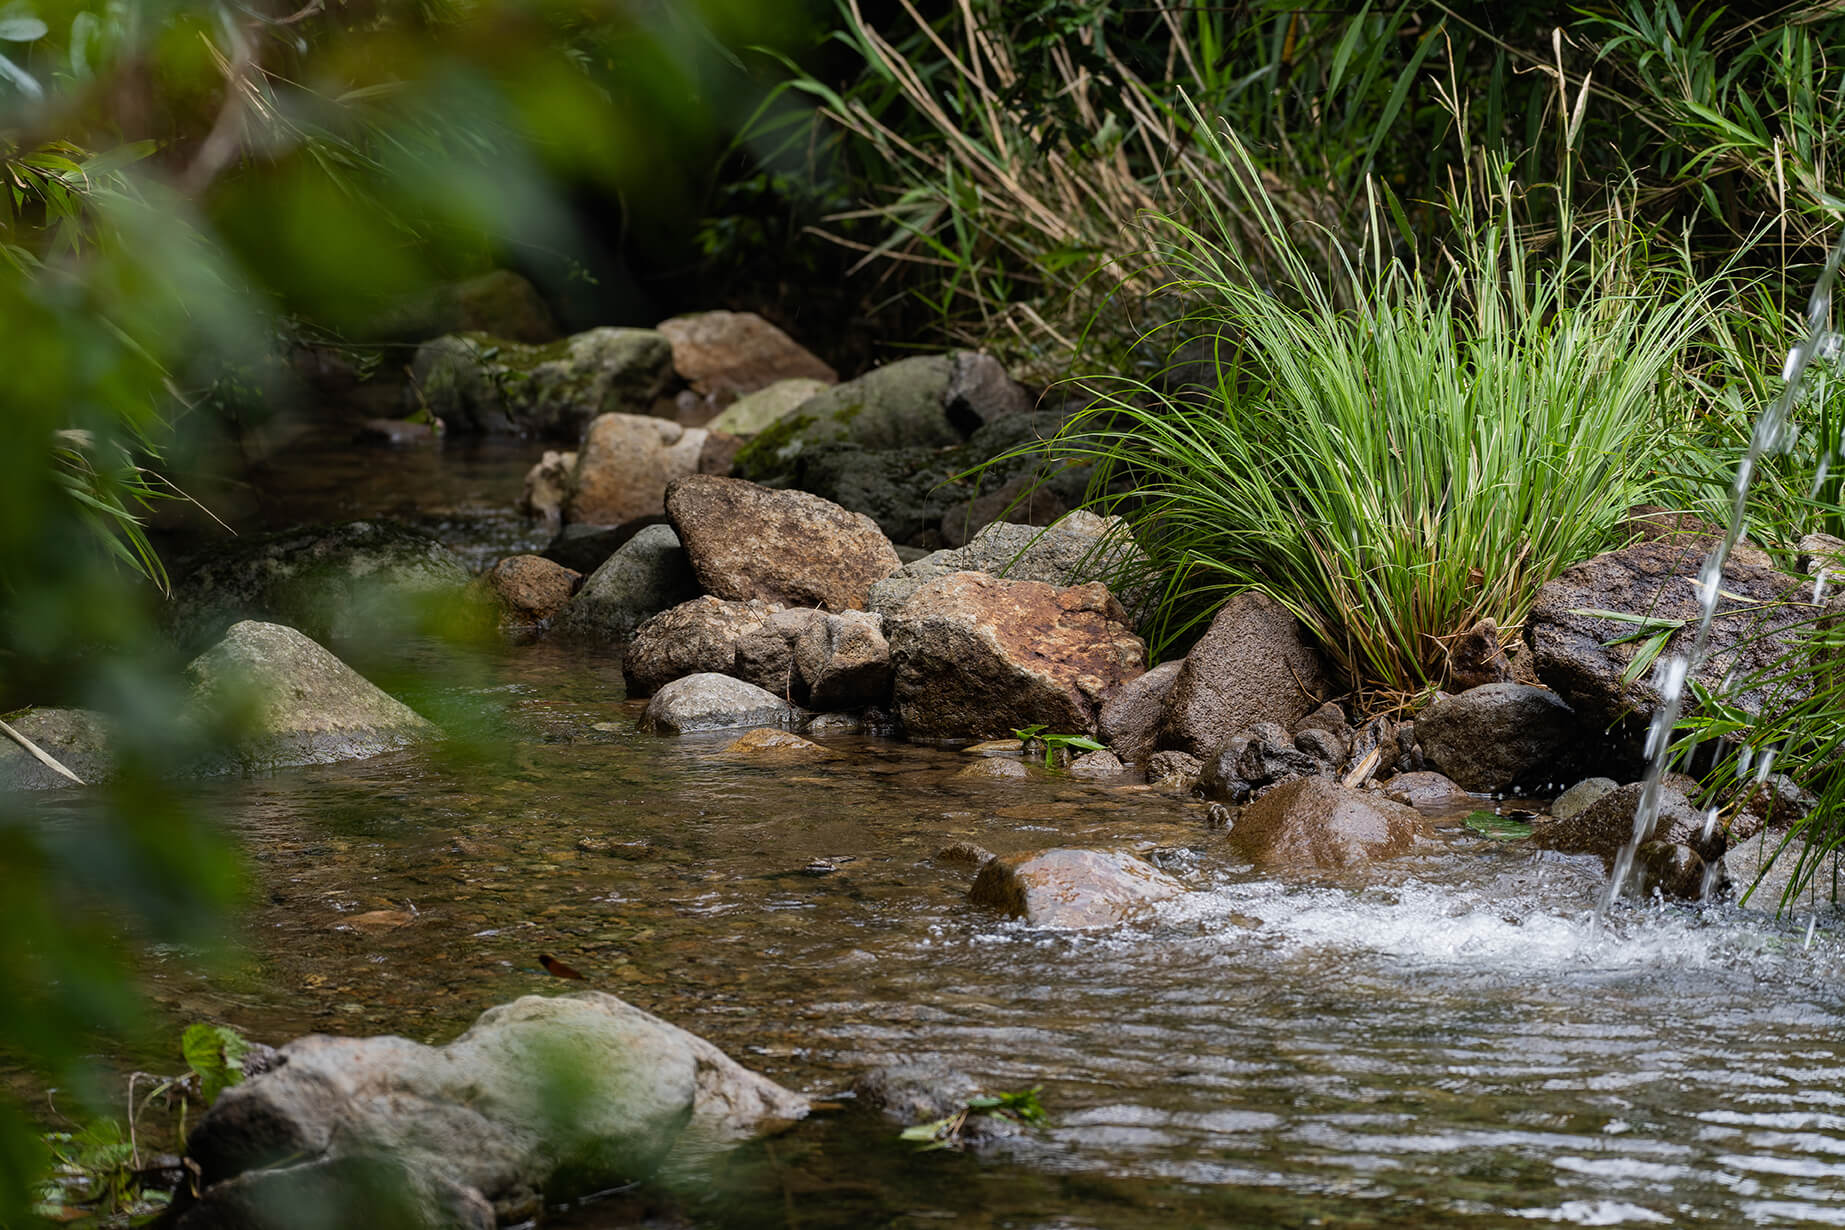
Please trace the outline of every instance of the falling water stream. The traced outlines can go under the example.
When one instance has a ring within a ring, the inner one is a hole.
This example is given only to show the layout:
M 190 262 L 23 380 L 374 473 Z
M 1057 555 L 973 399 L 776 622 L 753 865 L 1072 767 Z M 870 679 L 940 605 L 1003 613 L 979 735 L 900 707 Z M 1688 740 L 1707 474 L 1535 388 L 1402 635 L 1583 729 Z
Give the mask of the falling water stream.
M 1806 333 L 1789 352 L 1782 369 L 1782 391 L 1758 418 L 1731 488 L 1731 505 L 1725 531 L 1704 561 L 1695 585 L 1700 615 L 1691 644 L 1685 651 L 1661 658 L 1653 676 L 1661 700 L 1650 724 L 1646 742 L 1647 769 L 1642 794 L 1636 806 L 1632 837 L 1618 854 L 1596 914 L 1596 926 L 1601 926 L 1627 881 L 1640 846 L 1652 837 L 1660 813 L 1662 781 L 1672 759 L 1674 733 L 1682 712 L 1685 689 L 1707 658 L 1713 622 L 1722 593 L 1723 571 L 1746 526 L 1748 493 L 1760 459 L 1787 446 L 1791 414 L 1813 359 L 1829 357 L 1839 349 L 1839 336 L 1830 330 L 1833 288 L 1845 255 L 1845 235 L 1843 231 L 1820 273 L 1805 312 Z M 1758 776 L 1765 777 L 1772 765 L 1772 751 L 1757 765 Z

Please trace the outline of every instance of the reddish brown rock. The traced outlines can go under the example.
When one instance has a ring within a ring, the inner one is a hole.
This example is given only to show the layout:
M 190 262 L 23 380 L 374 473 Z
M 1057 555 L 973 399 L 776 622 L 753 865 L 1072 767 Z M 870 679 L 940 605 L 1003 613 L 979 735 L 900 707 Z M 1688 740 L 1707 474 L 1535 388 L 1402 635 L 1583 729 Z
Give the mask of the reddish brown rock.
M 892 545 L 870 518 L 804 492 L 771 490 L 746 481 L 709 475 L 695 475 L 675 480 L 666 491 L 666 513 L 679 536 L 698 581 L 708 594 L 736 600 L 758 599 L 787 606 L 817 607 L 832 611 L 864 609 L 870 585 L 896 571 L 901 563 Z
M 983 867 L 968 894 L 972 903 L 999 910 L 1036 926 L 1063 929 L 1084 929 L 1113 926 L 1143 914 L 1153 905 L 1186 892 L 1182 883 L 1128 852 L 1064 848 L 994 859 Z
M 709 311 L 678 317 L 662 322 L 657 329 L 671 341 L 674 367 L 694 391 L 724 403 L 784 379 L 807 378 L 834 384 L 839 379 L 834 369 L 763 318 L 751 312 Z
M 1251 591 L 1232 596 L 1225 604 L 1202 639 L 1189 652 L 1172 686 L 1159 739 L 1160 747 L 1183 750 L 1202 757 L 1210 756 L 1229 736 L 1264 721 L 1290 729 L 1334 691 L 1324 662 L 1297 619 L 1267 595 Z
M 895 707 L 908 732 L 926 738 L 994 738 L 1037 723 L 1056 733 L 1093 733 L 1099 708 L 1115 689 L 1142 673 L 1145 651 L 1118 602 L 1098 583 L 1060 588 L 1039 582 L 1002 580 L 983 573 L 954 573 L 919 587 L 892 622 L 890 632 Z
M 518 555 L 499 560 L 481 579 L 486 590 L 499 609 L 501 628 L 508 630 L 545 627 L 565 609 L 582 580 L 582 574 L 540 556 Z
M 1328 778 L 1304 777 L 1278 785 L 1242 811 L 1231 832 L 1231 840 L 1238 850 L 1260 866 L 1321 870 L 1339 870 L 1403 854 L 1426 829 L 1425 821 L 1410 807 L 1343 787 Z

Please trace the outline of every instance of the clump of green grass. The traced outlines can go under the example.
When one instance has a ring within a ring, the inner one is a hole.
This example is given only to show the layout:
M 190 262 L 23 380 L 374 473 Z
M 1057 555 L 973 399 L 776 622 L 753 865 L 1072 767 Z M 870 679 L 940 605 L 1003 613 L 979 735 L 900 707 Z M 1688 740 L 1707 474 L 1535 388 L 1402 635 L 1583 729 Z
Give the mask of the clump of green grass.
M 1628 508 L 1654 494 L 1691 397 L 1682 365 L 1711 316 L 1714 287 L 1651 255 L 1638 230 L 1615 219 L 1559 226 L 1557 244 L 1540 263 L 1515 233 L 1516 199 L 1508 186 L 1457 231 L 1473 237 L 1432 277 L 1395 259 L 1375 206 L 1368 241 L 1324 277 L 1247 174 L 1248 159 L 1232 141 L 1216 149 L 1234 181 L 1248 186 L 1244 216 L 1263 221 L 1265 245 L 1259 271 L 1226 227 L 1205 231 L 1165 217 L 1151 222 L 1149 252 L 1169 291 L 1190 304 L 1171 331 L 1142 344 L 1184 346 L 1191 379 L 1086 381 L 1095 398 L 1048 446 L 1058 455 L 1094 462 L 1090 507 L 1125 517 L 1145 555 L 1114 580 L 1119 589 L 1155 583 L 1163 596 L 1151 632 L 1157 647 L 1180 640 L 1235 591 L 1260 589 L 1297 614 L 1357 690 L 1413 694 L 1441 682 L 1447 640 L 1487 617 L 1513 635 L 1543 581 L 1610 544 Z

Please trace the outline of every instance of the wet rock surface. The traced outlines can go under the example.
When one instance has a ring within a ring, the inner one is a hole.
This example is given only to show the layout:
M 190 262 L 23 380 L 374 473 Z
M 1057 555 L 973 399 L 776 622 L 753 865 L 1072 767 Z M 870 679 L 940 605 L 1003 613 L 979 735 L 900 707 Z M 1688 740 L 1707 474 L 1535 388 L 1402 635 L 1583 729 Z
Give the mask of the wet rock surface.
M 358 521 L 329 526 L 313 526 L 215 545 L 204 561 L 179 569 L 165 619 L 180 645 L 195 652 L 216 641 L 235 622 L 251 619 L 288 624 L 316 641 L 334 644 L 374 645 L 398 640 L 410 633 L 425 615 L 461 600 L 471 578 L 460 557 L 432 536 L 390 521 Z
M 1448 777 L 1436 772 L 1421 771 L 1395 775 L 1382 784 L 1382 796 L 1397 803 L 1423 810 L 1436 811 L 1454 809 L 1473 801 L 1472 795 Z
M 1466 789 L 1484 794 L 1522 789 L 1554 789 L 1570 779 L 1580 770 L 1584 740 L 1580 723 L 1563 699 L 1548 690 L 1512 682 L 1496 682 L 1438 698 L 1416 715 L 1416 736 L 1429 767 L 1446 775 Z
M 1144 646 L 1128 627 L 1125 613 L 1100 584 L 1059 588 L 1037 582 L 999 580 L 981 573 L 957 573 L 929 583 L 916 592 L 889 626 L 894 706 L 907 731 L 924 738 L 991 738 L 1038 723 L 1053 733 L 1092 732 L 1098 711 L 1110 692 L 1142 671 Z
M 418 349 L 411 374 L 424 404 L 454 431 L 515 434 L 574 440 L 596 416 L 609 413 L 643 413 L 672 385 L 672 348 L 664 336 L 654 331 L 603 327 L 543 345 L 529 345 L 480 333 L 452 334 L 427 343 Z
M 1279 785 L 1242 810 L 1229 833 L 1234 848 L 1259 866 L 1314 871 L 1340 871 L 1408 853 L 1417 838 L 1427 833 L 1426 823 L 1413 809 L 1376 796 L 1351 790 L 1323 777 L 1304 777 Z
M 1661 657 L 1686 652 L 1700 613 L 1695 584 L 1707 545 L 1695 536 L 1644 541 L 1575 565 L 1541 588 L 1524 630 L 1539 678 L 1578 712 L 1588 729 L 1605 729 L 1624 719 L 1630 745 L 1624 749 L 1630 767 L 1639 764 L 1638 740 L 1661 701 L 1650 671 L 1629 683 L 1622 676 L 1649 638 L 1634 638 L 1638 625 L 1577 611 L 1610 610 L 1658 621 L 1683 621 L 1684 626 L 1672 632 Z M 1792 649 L 1797 624 L 1812 617 L 1810 584 L 1789 578 L 1765 563 L 1736 558 L 1723 571 L 1720 596 L 1709 653 L 1695 680 L 1714 689 L 1728 672 L 1742 680 L 1769 669 Z M 1764 698 L 1758 689 L 1730 695 L 1730 701 L 1751 712 L 1759 710 Z M 1659 630 L 1670 631 L 1671 623 L 1657 623 Z
M 1052 849 L 1024 855 L 994 859 L 981 870 L 968 894 L 970 902 L 1022 919 L 1032 926 L 1056 929 L 1090 929 L 1117 925 L 1144 915 L 1156 903 L 1184 894 L 1185 885 L 1130 853 L 1119 851 Z
M 1635 782 L 1605 792 L 1567 818 L 1550 817 L 1537 822 L 1532 839 L 1540 847 L 1571 853 L 1594 853 L 1610 864 L 1633 836 L 1635 815 L 1643 792 L 1643 783 Z M 1661 784 L 1658 817 L 1651 836 L 1654 840 L 1687 846 L 1714 858 L 1722 852 L 1722 829 L 1717 828 L 1708 842 L 1702 836 L 1706 818 L 1681 791 L 1668 784 Z
M 500 560 L 482 577 L 482 583 L 499 613 L 499 624 L 502 632 L 512 635 L 530 635 L 547 628 L 568 605 L 582 580 L 581 574 L 537 555 L 519 555 Z
M 673 680 L 662 687 L 650 700 L 641 719 L 641 730 L 657 734 L 686 734 L 746 727 L 791 727 L 798 724 L 799 713 L 791 704 L 774 694 L 742 680 L 715 673 L 697 673 Z
M 4 716 L 7 723 L 88 785 L 105 781 L 114 773 L 115 763 L 107 718 L 91 710 L 59 708 L 34 708 Z M 70 788 L 75 783 L 44 764 L 12 739 L 0 734 L 0 791 Z
M 833 611 L 864 608 L 870 585 L 897 570 L 900 563 L 891 544 L 871 519 L 804 492 L 774 491 L 741 480 L 702 475 L 675 481 L 667 492 L 666 508 L 701 586 L 711 595 L 737 600 L 757 599 L 792 606 L 818 607 Z
M 187 1152 L 201 1170 L 202 1202 L 181 1224 L 189 1227 L 233 1224 L 213 1217 L 213 1205 L 250 1203 L 242 1190 L 217 1188 L 241 1177 L 311 1165 L 385 1161 L 427 1187 L 429 1224 L 442 1224 L 438 1207 L 451 1201 L 473 1211 L 483 1200 L 503 1225 L 534 1216 L 543 1203 L 649 1176 L 672 1157 L 701 1158 L 806 1116 L 807 1100 L 743 1068 L 710 1044 L 606 993 L 585 991 L 555 998 L 530 996 L 490 1009 L 462 1036 L 438 1049 L 394 1037 L 346 1038 L 311 1035 L 281 1047 L 274 1069 L 225 1091 L 190 1136 Z M 348 1174 L 337 1169 L 315 1173 L 307 1188 L 337 1187 Z
M 422 717 L 363 678 L 322 647 L 293 628 L 245 620 L 231 627 L 219 643 L 190 663 L 186 671 L 196 705 L 218 722 L 230 720 L 237 742 L 224 755 L 196 767 L 204 772 L 240 769 L 258 771 L 370 757 L 438 736 L 440 731 Z
M 1228 738 L 1255 723 L 1268 722 L 1288 728 L 1320 705 L 1332 688 L 1323 661 L 1294 616 L 1265 595 L 1251 591 L 1233 596 L 1216 616 L 1207 632 L 1186 656 L 1172 686 L 1159 739 L 1159 746 L 1209 756 Z

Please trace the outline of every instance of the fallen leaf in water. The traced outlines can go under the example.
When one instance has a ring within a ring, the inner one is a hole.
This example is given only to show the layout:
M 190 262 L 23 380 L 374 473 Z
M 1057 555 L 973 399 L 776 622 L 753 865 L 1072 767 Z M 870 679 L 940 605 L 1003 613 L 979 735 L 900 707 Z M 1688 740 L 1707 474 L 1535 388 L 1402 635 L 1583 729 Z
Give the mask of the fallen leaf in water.
M 585 980 L 584 976 L 574 968 L 558 960 L 549 954 L 540 954 L 539 961 L 546 972 L 556 977 L 573 980 Z
M 370 932 L 389 931 L 406 925 L 414 920 L 414 915 L 404 911 L 394 910 L 375 910 L 344 919 L 341 924 Z

